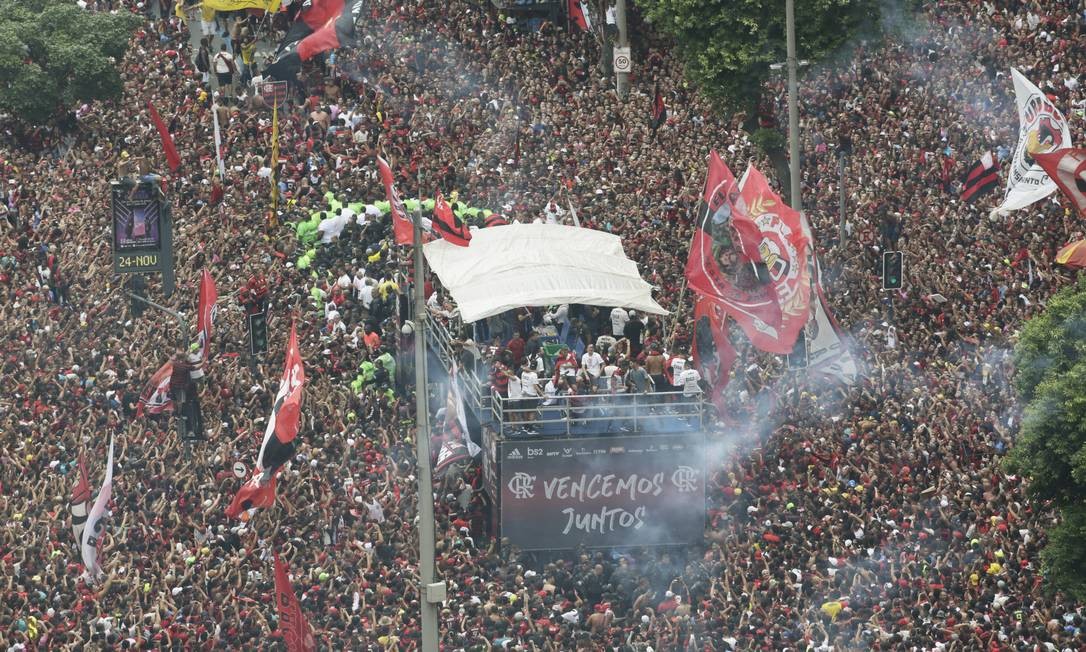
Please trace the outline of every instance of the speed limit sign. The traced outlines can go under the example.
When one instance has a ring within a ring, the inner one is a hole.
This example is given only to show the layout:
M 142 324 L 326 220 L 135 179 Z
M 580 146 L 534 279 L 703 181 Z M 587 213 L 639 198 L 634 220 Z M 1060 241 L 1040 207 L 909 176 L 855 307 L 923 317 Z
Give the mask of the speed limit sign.
M 631 52 L 630 47 L 614 47 L 613 52 L 613 65 L 615 72 L 622 73 L 628 73 L 632 71 Z

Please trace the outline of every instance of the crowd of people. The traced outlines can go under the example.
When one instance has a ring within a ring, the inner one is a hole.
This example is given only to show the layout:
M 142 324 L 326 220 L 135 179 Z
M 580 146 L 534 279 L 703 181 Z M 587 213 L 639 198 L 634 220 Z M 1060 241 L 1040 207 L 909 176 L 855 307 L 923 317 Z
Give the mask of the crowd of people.
M 234 22 L 214 24 L 125 0 L 90 3 L 86 10 L 136 11 L 146 16 L 119 66 L 126 86 L 121 100 L 78 107 L 72 129 L 7 127 L 0 137 L 0 267 L 3 369 L 0 375 L 0 585 L 0 639 L 7 649 L 244 649 L 277 645 L 272 551 L 289 563 L 304 613 L 322 649 L 415 649 L 419 640 L 413 400 L 391 357 L 402 343 L 397 304 L 404 272 L 387 217 L 363 209 L 334 238 L 321 228 L 343 201 L 374 204 L 385 196 L 372 156 L 384 152 L 404 196 L 453 195 L 521 222 L 573 205 L 583 226 L 617 233 L 678 323 L 648 320 L 639 344 L 661 357 L 689 344 L 689 298 L 680 304 L 683 269 L 707 153 L 715 146 L 733 169 L 773 167 L 744 132 L 745 115 L 723 115 L 683 80 L 680 63 L 644 24 L 630 98 L 622 102 L 598 67 L 598 37 L 548 23 L 533 32 L 474 2 L 423 0 L 366 6 L 356 48 L 339 51 L 335 67 L 308 67 L 278 118 L 283 215 L 268 217 L 272 110 L 251 88 L 201 69 L 200 50 L 231 53 Z M 1054 98 L 1078 131 L 1082 125 L 1083 13 L 1080 4 L 1054 0 L 967 2 L 922 2 L 916 16 L 804 76 L 801 95 L 805 208 L 815 230 L 830 304 L 865 364 L 864 377 L 851 388 L 792 378 L 778 357 L 759 355 L 733 333 L 740 355 L 728 388 L 729 411 L 709 433 L 706 538 L 686 549 L 523 553 L 488 537 L 477 465 L 443 481 L 436 500 L 438 571 L 450 587 L 440 615 L 444 650 L 627 650 L 830 649 L 1073 650 L 1086 646 L 1082 606 L 1045 588 L 1038 557 L 1054 514 L 1026 500 L 1023 481 L 1000 468 L 1021 416 L 1008 378 L 1015 333 L 1069 277 L 1053 266 L 1054 251 L 1078 229 L 1071 210 L 1050 199 L 1004 217 L 988 218 L 991 196 L 974 206 L 958 201 L 955 180 L 986 149 L 1005 151 L 1018 135 L 1008 70 L 1013 64 Z M 175 324 L 154 311 L 132 311 L 110 266 L 109 182 L 126 160 L 162 161 L 160 142 L 145 107 L 149 100 L 165 118 L 183 160 L 176 174 L 157 164 L 173 209 L 178 289 L 168 300 L 152 278 L 148 295 L 192 315 L 201 272 L 208 268 L 221 289 L 218 320 L 200 391 L 207 440 L 185 454 L 167 415 L 136 418 L 137 394 L 181 336 Z M 277 504 L 244 523 L 222 513 L 242 482 L 231 469 L 254 461 L 276 390 L 286 332 L 296 323 L 307 376 L 298 452 L 279 483 Z M 101 551 L 106 577 L 95 585 L 84 582 L 67 506 L 77 457 L 84 451 L 97 487 L 111 435 L 117 446 L 111 514 Z M 266 286 L 271 352 L 249 365 L 244 317 L 254 278 Z M 888 246 L 906 253 L 906 284 L 901 292 L 881 293 L 876 262 Z M 846 238 L 837 239 L 838 152 L 848 136 Z M 654 87 L 665 96 L 669 119 L 657 130 L 648 125 Z M 222 126 L 225 179 L 216 174 L 212 113 Z M 772 79 L 764 93 L 783 115 L 783 84 Z M 254 20 L 244 64 L 262 57 Z M 315 234 L 294 227 L 320 213 Z M 504 349 L 514 333 L 486 334 Z M 603 368 L 591 355 L 568 366 Z

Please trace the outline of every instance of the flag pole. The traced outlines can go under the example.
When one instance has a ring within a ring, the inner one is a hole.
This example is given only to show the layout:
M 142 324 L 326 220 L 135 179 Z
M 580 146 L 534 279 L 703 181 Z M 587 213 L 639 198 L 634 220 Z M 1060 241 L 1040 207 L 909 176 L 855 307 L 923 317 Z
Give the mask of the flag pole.
M 687 279 L 684 273 L 683 281 L 676 306 L 675 313 L 672 320 L 672 327 L 667 342 L 667 349 L 670 351 L 676 336 L 678 327 L 680 310 L 682 309 L 683 301 L 687 287 Z
M 684 269 L 683 280 L 673 320 L 671 332 L 665 343 L 669 352 L 677 332 L 679 311 L 681 308 L 687 286 L 688 278 Z M 693 247 L 697 230 L 701 227 L 697 222 L 697 215 L 696 208 L 698 204 L 695 204 L 695 215 L 692 221 L 692 231 L 690 243 L 688 247 L 688 260 L 689 262 L 690 251 Z M 707 165 L 701 186 L 703 189 L 701 201 L 704 201 L 705 188 L 708 182 L 708 167 Z M 705 211 L 709 210 L 707 202 Z M 704 158 L 708 159 L 709 155 Z
M 270 163 L 271 171 L 270 179 L 271 181 L 271 211 L 269 217 L 269 227 L 274 228 L 278 226 L 277 212 L 279 200 L 276 169 L 278 165 L 279 152 L 278 139 L 278 112 L 277 110 L 278 102 L 273 102 L 273 109 L 271 159 Z
M 434 503 L 430 462 L 431 458 L 426 350 L 426 331 L 425 262 L 422 245 L 422 176 L 420 167 L 418 175 L 418 195 L 413 224 L 414 277 L 412 287 L 414 306 L 416 433 L 418 511 L 420 604 L 422 631 L 421 649 L 425 652 L 438 652 L 438 604 L 444 601 L 444 583 L 435 583 L 434 572 L 435 562 Z

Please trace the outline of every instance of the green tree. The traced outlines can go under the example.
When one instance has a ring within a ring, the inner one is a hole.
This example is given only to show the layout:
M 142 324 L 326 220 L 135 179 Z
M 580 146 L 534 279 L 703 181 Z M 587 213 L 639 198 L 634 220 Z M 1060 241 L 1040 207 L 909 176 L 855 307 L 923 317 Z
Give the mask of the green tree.
M 1061 512 L 1060 522 L 1048 531 L 1048 542 L 1042 556 L 1045 574 L 1052 587 L 1065 591 L 1081 600 L 1086 599 L 1086 280 L 1080 280 L 1077 285 L 1063 290 L 1050 299 L 1044 312 L 1027 323 L 1015 348 L 1016 386 L 1020 397 L 1027 402 L 1018 438 L 1008 456 L 1006 469 L 1029 478 L 1028 492 L 1031 499 Z
M 762 83 L 769 73 L 771 63 L 785 60 L 785 0 L 636 0 L 647 20 L 664 33 L 673 38 L 686 66 L 688 77 L 710 95 L 724 101 L 734 108 L 749 109 L 758 99 Z M 797 53 L 800 58 L 814 59 L 832 51 L 847 41 L 861 25 L 872 24 L 878 18 L 878 3 L 874 0 L 798 0 L 795 4 Z
M 43 124 L 55 117 L 59 112 L 83 102 L 113 99 L 120 96 L 123 86 L 117 66 L 128 48 L 131 32 L 141 21 L 140 17 L 125 11 L 115 13 L 87 12 L 68 0 L 0 0 L 0 110 L 30 124 Z

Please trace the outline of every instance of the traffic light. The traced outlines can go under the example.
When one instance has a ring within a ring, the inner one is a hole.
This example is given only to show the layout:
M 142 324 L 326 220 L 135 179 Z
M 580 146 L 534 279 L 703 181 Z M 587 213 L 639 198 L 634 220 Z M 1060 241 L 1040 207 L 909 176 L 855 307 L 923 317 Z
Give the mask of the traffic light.
M 268 337 L 266 316 L 266 312 L 253 313 L 248 315 L 250 350 L 251 355 L 267 352 L 268 348 Z
M 903 252 L 897 251 L 887 251 L 883 253 L 882 284 L 884 290 L 890 290 L 901 289 L 903 285 Z
M 146 294 L 147 284 L 142 274 L 133 274 L 130 278 L 128 283 L 131 294 L 141 298 L 146 299 Z M 134 298 L 130 298 L 130 317 L 134 319 L 140 318 L 145 311 L 146 305 L 141 301 Z

